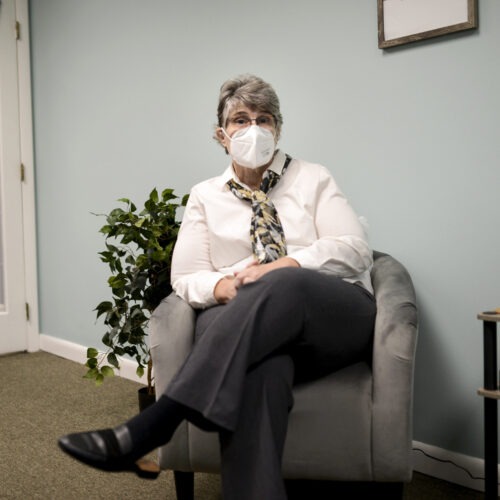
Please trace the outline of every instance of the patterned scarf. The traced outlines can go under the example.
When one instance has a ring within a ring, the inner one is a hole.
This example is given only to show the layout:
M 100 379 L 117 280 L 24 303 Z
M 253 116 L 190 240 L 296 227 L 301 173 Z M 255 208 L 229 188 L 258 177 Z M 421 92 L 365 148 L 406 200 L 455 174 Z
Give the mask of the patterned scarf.
M 227 184 L 234 195 L 240 199 L 250 202 L 252 210 L 252 215 L 250 233 L 252 245 L 253 253 L 258 262 L 262 264 L 274 261 L 281 257 L 286 256 L 287 252 L 285 235 L 275 206 L 267 195 L 278 182 L 281 176 L 272 170 L 267 169 L 264 174 L 259 190 L 252 191 L 243 187 L 232 179 L 227 182 Z M 286 160 L 281 175 L 283 175 L 291 160 L 290 156 L 286 155 Z

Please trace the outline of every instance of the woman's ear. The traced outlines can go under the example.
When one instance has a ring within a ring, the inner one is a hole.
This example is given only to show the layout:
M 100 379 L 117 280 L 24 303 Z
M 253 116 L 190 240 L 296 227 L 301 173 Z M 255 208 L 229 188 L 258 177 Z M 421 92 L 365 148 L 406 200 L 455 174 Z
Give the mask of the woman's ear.
M 276 130 L 275 133 L 275 141 L 277 145 L 280 139 L 281 130 Z
M 224 135 L 223 131 L 221 127 L 218 127 L 216 130 L 216 135 L 219 140 L 220 141 L 222 142 L 225 136 Z
M 228 140 L 222 129 L 222 128 L 219 127 L 216 131 L 216 136 L 221 145 L 227 150 L 227 144 Z

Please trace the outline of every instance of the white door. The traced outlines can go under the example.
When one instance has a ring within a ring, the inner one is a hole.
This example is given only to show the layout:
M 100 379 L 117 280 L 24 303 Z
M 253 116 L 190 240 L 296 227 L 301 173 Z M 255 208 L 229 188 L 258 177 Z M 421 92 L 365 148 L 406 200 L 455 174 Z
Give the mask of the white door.
M 23 229 L 23 207 L 21 177 L 21 150 L 19 96 L 16 30 L 16 0 L 0 0 L 0 7 L 0 353 L 27 350 L 28 340 L 26 306 Z

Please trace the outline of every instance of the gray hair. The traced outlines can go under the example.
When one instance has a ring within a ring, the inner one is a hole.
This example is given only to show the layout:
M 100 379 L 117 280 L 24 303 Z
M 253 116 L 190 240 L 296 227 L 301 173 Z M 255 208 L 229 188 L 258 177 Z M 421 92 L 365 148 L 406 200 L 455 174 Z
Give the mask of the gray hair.
M 253 110 L 269 113 L 274 117 L 277 137 L 279 138 L 283 121 L 278 97 L 272 86 L 259 77 L 249 74 L 244 74 L 226 81 L 220 88 L 219 101 L 217 111 L 218 123 L 218 127 L 225 128 L 228 116 L 232 109 L 238 104 L 243 104 Z

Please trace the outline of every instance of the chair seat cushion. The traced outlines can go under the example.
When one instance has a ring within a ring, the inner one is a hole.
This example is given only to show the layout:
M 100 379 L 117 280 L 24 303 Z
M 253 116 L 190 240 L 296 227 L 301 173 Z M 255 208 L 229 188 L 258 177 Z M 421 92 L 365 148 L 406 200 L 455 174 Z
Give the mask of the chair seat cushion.
M 371 455 L 372 376 L 370 368 L 365 362 L 360 362 L 329 375 L 319 380 L 298 386 L 294 390 L 295 403 L 289 419 L 288 436 L 285 446 L 283 465 L 284 477 L 291 478 L 341 480 L 372 480 Z
M 371 415 L 372 383 L 371 370 L 366 363 L 360 362 L 315 381 L 299 385 L 294 388 L 294 406 L 291 412 L 283 462 L 283 470 L 285 478 L 344 480 L 371 480 Z M 220 472 L 220 461 L 217 435 L 206 433 L 189 424 L 189 454 L 192 471 Z

